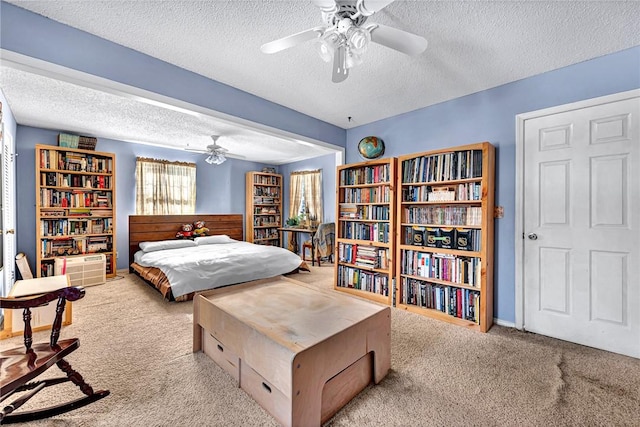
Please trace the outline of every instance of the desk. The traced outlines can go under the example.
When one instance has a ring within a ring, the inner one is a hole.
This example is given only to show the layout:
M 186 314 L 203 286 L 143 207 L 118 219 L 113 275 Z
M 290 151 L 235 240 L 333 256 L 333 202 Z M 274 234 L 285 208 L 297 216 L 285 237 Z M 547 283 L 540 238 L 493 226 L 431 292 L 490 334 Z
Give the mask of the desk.
M 315 259 L 315 249 L 313 239 L 315 233 L 317 229 L 308 228 L 286 227 L 284 228 L 278 228 L 278 230 L 281 234 L 282 247 L 285 248 L 286 243 L 285 238 L 285 232 L 289 232 L 292 233 L 291 246 L 288 248 L 294 253 L 298 254 L 299 252 L 298 240 L 297 235 L 302 233 L 310 235 L 312 254 L 311 256 L 312 260 L 312 266 L 314 265 Z
M 68 275 L 58 275 L 56 276 L 43 277 L 16 281 L 10 291 L 7 297 L 19 297 L 48 292 L 65 287 L 70 286 L 70 281 Z M 32 317 L 32 328 L 33 332 L 50 329 L 55 317 L 56 304 L 48 304 L 44 306 L 31 309 Z M 22 310 L 5 310 L 5 327 L 1 334 L 3 338 L 15 336 L 22 334 L 24 330 L 24 324 L 22 316 Z M 71 302 L 67 301 L 62 325 L 64 326 L 72 324 L 72 309 Z

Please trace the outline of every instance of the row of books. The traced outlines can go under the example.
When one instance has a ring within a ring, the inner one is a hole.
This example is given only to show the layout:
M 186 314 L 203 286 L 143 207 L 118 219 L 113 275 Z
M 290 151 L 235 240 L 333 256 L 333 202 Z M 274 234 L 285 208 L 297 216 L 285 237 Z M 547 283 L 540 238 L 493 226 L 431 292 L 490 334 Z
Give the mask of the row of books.
M 40 186 L 46 186 L 69 187 L 84 188 L 111 189 L 111 176 L 105 175 L 82 175 L 68 174 L 56 172 L 41 172 Z
M 263 216 L 258 216 L 254 217 L 254 226 L 267 226 L 280 227 L 280 216 L 270 215 L 266 216 L 262 215 Z
M 366 246 L 351 244 L 339 243 L 338 250 L 338 258 L 340 261 L 362 267 L 376 269 L 389 269 L 389 248 L 378 248 L 374 246 Z
M 465 284 L 471 286 L 479 286 L 481 282 L 481 259 L 476 257 L 464 257 L 445 254 L 414 251 L 412 250 L 401 250 L 401 274 L 437 279 L 454 283 Z
M 341 203 L 339 206 L 339 212 L 340 218 L 353 219 L 378 220 L 389 220 L 389 206 L 384 206 L 358 205 L 350 203 Z
M 254 196 L 253 200 L 254 204 L 279 204 L 280 202 L 279 198 L 272 197 L 268 197 Z
M 342 287 L 363 290 L 385 296 L 389 296 L 389 281 L 387 276 L 377 273 L 346 266 L 338 265 L 337 282 L 337 286 Z
M 254 188 L 253 192 L 254 196 L 265 196 L 279 199 L 280 195 L 280 188 L 278 187 L 274 187 L 268 186 L 270 187 L 254 187 Z
M 401 303 L 409 305 L 414 305 L 420 307 L 438 310 L 452 316 L 471 321 L 480 325 L 480 293 L 476 291 L 431 283 L 409 278 L 403 277 L 401 283 Z
M 113 161 L 111 157 L 100 157 L 93 155 L 55 150 L 40 150 L 40 168 L 44 169 L 88 172 L 113 173 Z
M 279 237 L 279 231 L 275 228 L 267 228 L 263 229 L 255 229 L 253 238 L 256 239 L 278 239 Z
M 404 207 L 403 212 L 404 223 L 418 224 L 449 225 L 456 226 L 476 226 L 482 224 L 482 208 L 478 206 L 423 206 L 419 207 Z
M 280 177 L 275 176 L 261 175 L 255 174 L 254 177 L 254 184 L 265 185 L 270 185 L 279 186 L 280 184 Z
M 105 254 L 106 260 L 105 271 L 107 275 L 112 274 L 116 271 L 113 270 L 113 254 L 111 253 L 107 253 Z
M 43 261 L 40 266 L 40 270 L 41 272 L 40 277 L 47 277 L 55 275 L 55 271 L 54 262 L 52 261 Z
M 402 201 L 407 202 L 445 201 L 477 201 L 481 200 L 482 194 L 481 182 L 472 182 L 470 183 L 463 183 L 456 185 L 442 187 L 427 185 L 416 185 L 404 186 L 402 190 Z
M 367 224 L 355 222 L 348 222 L 341 225 L 341 238 L 360 240 L 367 240 L 388 243 L 389 241 L 390 227 L 389 223 L 375 223 Z
M 99 218 L 95 219 L 78 219 L 74 220 L 64 219 L 44 219 L 40 221 L 40 235 L 44 237 L 91 234 L 111 233 L 112 229 L 112 218 Z
M 346 203 L 389 203 L 391 192 L 389 186 L 377 186 L 379 187 L 357 188 L 344 188 L 344 197 L 343 201 Z
M 340 186 L 349 185 L 358 185 L 380 183 L 387 183 L 391 180 L 390 173 L 390 169 L 388 164 L 383 165 L 373 166 L 366 166 L 361 168 L 347 169 L 340 170 Z
M 481 229 L 438 227 L 410 226 L 412 227 L 403 227 L 404 233 L 404 244 L 436 248 L 451 249 L 467 251 L 480 251 L 481 247 Z
M 463 151 L 437 154 L 429 156 L 418 157 L 406 160 L 402 162 L 402 183 L 423 182 L 436 182 L 477 178 L 482 176 L 482 150 L 469 150 Z
M 89 237 L 74 236 L 74 237 L 59 239 L 52 239 L 42 240 L 40 245 L 41 257 L 43 258 L 67 255 L 76 255 L 89 253 L 106 252 L 112 250 L 112 240 L 111 236 L 87 236 Z
M 62 191 L 44 188 L 41 188 L 40 193 L 39 207 L 60 207 L 64 208 L 69 207 L 80 207 L 84 208 L 97 207 L 107 208 L 112 206 L 112 193 L 103 191 L 81 191 L 77 190 L 71 191 Z

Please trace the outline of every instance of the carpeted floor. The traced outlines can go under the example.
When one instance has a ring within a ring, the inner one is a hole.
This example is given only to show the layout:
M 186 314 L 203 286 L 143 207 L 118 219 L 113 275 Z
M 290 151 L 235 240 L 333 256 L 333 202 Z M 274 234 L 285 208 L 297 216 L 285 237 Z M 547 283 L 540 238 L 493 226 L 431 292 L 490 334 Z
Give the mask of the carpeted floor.
M 392 308 L 392 371 L 379 385 L 368 387 L 325 425 L 332 426 L 640 426 L 640 360 L 497 326 L 483 334 Z M 87 296 L 73 305 L 73 325 L 63 328 L 62 337 L 81 337 L 81 347 L 66 358 L 95 389 L 108 388 L 112 395 L 82 409 L 31 425 L 73 426 L 276 426 L 276 422 L 233 382 L 232 378 L 201 353 L 192 354 L 192 303 L 169 303 L 136 276 L 125 274 L 123 278 L 87 289 Z M 326 265 L 292 276 L 332 292 L 333 266 Z M 20 344 L 21 337 L 0 341 L 2 349 Z M 36 341 L 47 340 L 48 334 L 36 333 Z M 57 399 L 47 391 L 39 400 Z M 78 393 L 66 385 L 69 395 Z

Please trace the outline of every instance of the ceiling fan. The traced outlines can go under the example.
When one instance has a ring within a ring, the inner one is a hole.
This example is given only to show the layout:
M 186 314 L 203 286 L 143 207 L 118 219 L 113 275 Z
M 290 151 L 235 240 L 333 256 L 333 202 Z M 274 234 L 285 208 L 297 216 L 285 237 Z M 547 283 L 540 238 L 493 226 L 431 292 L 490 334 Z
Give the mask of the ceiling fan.
M 312 0 L 315 5 L 320 8 L 325 25 L 311 28 L 289 36 L 269 42 L 261 46 L 261 51 L 268 54 L 275 53 L 307 41 L 315 40 L 317 49 L 322 59 L 326 62 L 333 60 L 333 69 L 332 82 L 337 83 L 342 82 L 348 77 L 349 69 L 362 62 L 362 56 L 370 42 L 374 42 L 409 55 L 416 55 L 421 53 L 427 48 L 427 41 L 423 37 L 395 28 L 373 23 L 366 24 L 367 18 L 392 3 L 395 0 Z
M 222 136 L 219 135 L 211 135 L 212 141 L 213 139 L 213 144 L 208 145 L 205 149 L 196 148 L 188 146 L 184 150 L 191 151 L 201 153 L 208 154 L 208 156 L 205 160 L 207 163 L 212 164 L 219 165 L 225 162 L 229 154 L 229 150 L 217 144 L 218 139 Z M 234 155 L 232 156 L 235 157 L 241 158 L 244 156 Z

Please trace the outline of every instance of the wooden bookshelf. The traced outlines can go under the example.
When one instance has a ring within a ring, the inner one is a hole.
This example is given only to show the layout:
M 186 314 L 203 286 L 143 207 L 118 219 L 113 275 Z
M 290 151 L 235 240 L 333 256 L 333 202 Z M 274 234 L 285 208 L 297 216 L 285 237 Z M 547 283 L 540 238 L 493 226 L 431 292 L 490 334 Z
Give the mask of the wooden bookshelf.
M 116 229 L 115 154 L 47 145 L 35 145 L 36 191 L 36 266 L 37 278 L 55 275 L 55 257 L 75 257 L 95 253 L 103 253 L 106 258 L 106 277 L 110 278 L 116 276 Z
M 395 263 L 393 259 L 395 248 L 395 204 L 396 158 L 389 158 L 339 166 L 337 170 L 337 193 L 335 267 L 334 289 L 345 292 L 392 306 L 394 292 L 393 285 Z
M 396 307 L 484 332 L 489 331 L 493 321 L 494 173 L 495 165 L 495 148 L 488 142 L 474 144 L 413 154 L 398 157 L 397 196 L 398 209 L 396 271 Z
M 278 229 L 282 226 L 282 175 L 273 173 L 253 172 L 246 172 L 246 189 L 245 193 L 246 197 L 246 241 L 258 244 L 278 246 L 281 246 L 280 233 Z

